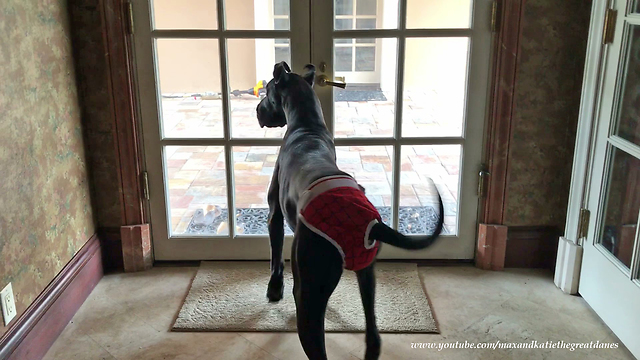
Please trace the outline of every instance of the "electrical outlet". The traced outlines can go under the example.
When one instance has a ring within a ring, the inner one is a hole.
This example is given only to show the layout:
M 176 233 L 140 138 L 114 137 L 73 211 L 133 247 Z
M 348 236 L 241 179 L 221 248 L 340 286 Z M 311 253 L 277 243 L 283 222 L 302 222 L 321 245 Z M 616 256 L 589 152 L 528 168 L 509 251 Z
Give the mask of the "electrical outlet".
M 16 310 L 14 297 L 11 284 L 10 282 L 0 293 L 0 301 L 2 309 L 2 313 L 4 321 L 6 327 L 12 319 L 16 316 L 17 312 Z

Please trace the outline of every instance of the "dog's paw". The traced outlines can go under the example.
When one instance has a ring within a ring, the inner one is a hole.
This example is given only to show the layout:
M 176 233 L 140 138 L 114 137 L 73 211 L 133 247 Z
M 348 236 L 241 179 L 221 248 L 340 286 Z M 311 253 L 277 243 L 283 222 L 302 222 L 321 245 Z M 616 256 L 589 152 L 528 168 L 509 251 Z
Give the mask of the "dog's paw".
M 282 276 L 272 276 L 269 282 L 267 292 L 267 297 L 270 302 L 277 302 L 283 298 L 284 289 L 283 278 Z

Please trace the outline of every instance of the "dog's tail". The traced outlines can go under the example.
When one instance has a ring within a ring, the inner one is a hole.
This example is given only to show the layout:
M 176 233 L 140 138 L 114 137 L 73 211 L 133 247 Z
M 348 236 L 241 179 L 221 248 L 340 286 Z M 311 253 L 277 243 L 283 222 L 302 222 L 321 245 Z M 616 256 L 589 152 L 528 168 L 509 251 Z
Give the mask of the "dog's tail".
M 440 234 L 442 232 L 444 220 L 444 208 L 442 200 L 438 192 L 439 211 L 439 215 L 435 230 L 431 235 L 412 237 L 404 235 L 393 229 L 381 222 L 374 225 L 371 230 L 369 238 L 377 240 L 391 245 L 397 247 L 410 250 L 414 250 L 423 249 L 433 244 Z

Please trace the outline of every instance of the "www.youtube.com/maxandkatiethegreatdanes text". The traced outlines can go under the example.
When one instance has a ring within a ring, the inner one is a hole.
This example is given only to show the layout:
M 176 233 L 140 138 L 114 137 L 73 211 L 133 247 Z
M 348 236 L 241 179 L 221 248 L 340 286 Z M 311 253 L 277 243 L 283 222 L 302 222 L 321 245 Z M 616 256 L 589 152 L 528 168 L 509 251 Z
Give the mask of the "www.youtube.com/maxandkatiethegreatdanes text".
M 535 340 L 527 342 L 503 342 L 499 340 L 494 342 L 477 342 L 479 343 L 465 341 L 463 342 L 442 342 L 420 343 L 411 343 L 411 349 L 437 349 L 439 352 L 447 349 L 487 349 L 491 350 L 502 349 L 556 349 L 574 351 L 577 349 L 616 349 L 619 347 L 618 343 L 611 343 L 595 341 L 581 343 L 575 342 L 551 341 L 539 342 Z

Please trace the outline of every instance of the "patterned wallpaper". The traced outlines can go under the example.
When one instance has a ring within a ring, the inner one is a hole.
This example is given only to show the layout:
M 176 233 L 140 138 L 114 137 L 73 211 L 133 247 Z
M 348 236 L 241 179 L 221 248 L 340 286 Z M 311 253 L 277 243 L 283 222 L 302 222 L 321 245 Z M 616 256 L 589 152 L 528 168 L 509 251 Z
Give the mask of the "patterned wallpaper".
M 508 172 L 504 223 L 509 226 L 548 225 L 563 228 L 566 216 L 579 107 L 591 5 L 591 0 L 524 0 L 524 14 L 522 22 L 522 36 L 517 67 L 512 129 L 508 163 Z
M 68 20 L 67 0 L 2 0 L 0 4 L 0 98 L 0 264 L 0 287 L 12 281 L 19 316 L 86 242 L 95 231 L 83 142 L 83 133 L 76 86 Z M 0 335 L 6 331 L 6 327 L 0 327 Z

